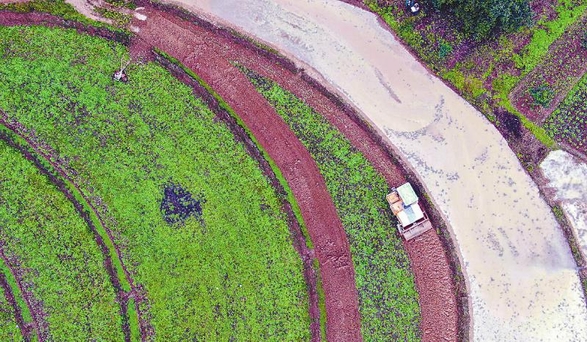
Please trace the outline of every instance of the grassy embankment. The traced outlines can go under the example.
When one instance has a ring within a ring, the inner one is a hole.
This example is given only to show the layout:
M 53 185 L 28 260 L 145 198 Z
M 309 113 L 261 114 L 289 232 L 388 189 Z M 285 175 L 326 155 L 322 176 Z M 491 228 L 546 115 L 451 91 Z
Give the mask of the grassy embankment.
M 319 114 L 292 94 L 279 87 L 276 83 L 260 76 L 249 70 L 243 69 L 257 89 L 271 104 L 309 151 L 315 160 L 321 173 L 341 219 L 349 240 L 356 274 L 356 281 L 359 294 L 362 331 L 365 340 L 374 341 L 403 340 L 415 341 L 419 339 L 420 313 L 413 275 L 410 271 L 408 257 L 395 230 L 396 221 L 386 204 L 384 197 L 389 189 L 384 179 L 356 149 L 333 127 Z
M 87 25 L 91 25 L 97 27 L 103 27 L 126 36 L 129 32 L 124 29 L 129 22 L 130 24 L 131 16 L 103 8 L 97 8 L 96 10 L 102 17 L 112 20 L 112 25 L 90 19 L 78 12 L 71 4 L 67 3 L 63 0 L 31 0 L 26 2 L 6 4 L 0 4 L 0 10 L 8 10 L 19 13 L 39 12 L 44 13 L 48 13 L 62 18 L 68 21 L 77 22 Z M 124 5 L 132 8 L 132 5 L 115 2 L 113 6 L 120 6 Z
M 10 262 L 9 266 L 19 274 L 19 282 L 34 299 L 36 316 L 44 321 L 40 333 L 45 339 L 62 340 L 88 340 L 95 336 L 110 336 L 114 339 L 123 340 L 121 315 L 112 285 L 103 265 L 104 260 L 91 232 L 72 204 L 31 162 L 27 160 L 15 149 L 0 140 L 0 227 L 0 236 L 5 254 Z M 16 285 L 12 284 L 13 292 L 18 295 Z M 25 321 L 31 318 L 25 316 Z
M 130 81 L 126 84 L 112 81 L 111 76 L 127 52 L 118 44 L 60 29 L 36 28 L 1 28 L 1 32 L 11 49 L 3 54 L 0 66 L 0 105 L 10 118 L 35 131 L 36 138 L 51 146 L 82 191 L 96 202 L 123 253 L 123 260 L 136 283 L 143 286 L 148 300 L 141 304 L 158 340 L 181 339 L 225 340 L 232 338 L 244 340 L 256 339 L 299 340 L 309 339 L 308 303 L 301 261 L 293 247 L 280 201 L 256 162 L 234 138 L 227 127 L 214 121 L 213 113 L 183 85 L 156 64 L 131 65 L 128 70 Z

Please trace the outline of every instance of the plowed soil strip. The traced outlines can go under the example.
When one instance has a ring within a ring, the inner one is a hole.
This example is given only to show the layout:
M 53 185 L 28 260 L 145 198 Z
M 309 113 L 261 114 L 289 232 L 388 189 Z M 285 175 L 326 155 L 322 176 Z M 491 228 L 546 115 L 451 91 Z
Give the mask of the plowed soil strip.
M 286 198 L 287 195 L 286 191 L 280 183 L 268 162 L 248 135 L 246 131 L 235 120 L 220 104 L 214 96 L 206 90 L 204 86 L 187 74 L 183 68 L 166 59 L 167 56 L 156 55 L 155 59 L 172 73 L 179 80 L 192 87 L 197 95 L 203 98 L 219 119 L 225 122 L 235 136 L 246 148 L 248 152 L 254 159 L 258 161 L 264 173 L 271 181 L 273 187 Z M 291 234 L 294 247 L 302 259 L 304 270 L 304 277 L 307 283 L 309 299 L 309 312 L 311 320 L 310 328 L 312 341 L 321 341 L 320 321 L 319 296 L 317 287 L 318 277 L 316 270 L 313 265 L 314 257 L 314 251 L 308 247 L 303 233 L 289 201 L 283 200 L 283 209 L 288 217 L 288 223 Z M 136 54 L 144 56 L 148 55 L 150 51 L 140 51 L 145 48 L 144 42 L 138 41 L 130 47 Z
M 273 109 L 248 81 L 238 69 L 232 66 L 225 54 L 229 49 L 247 49 L 193 24 L 187 29 L 176 24 L 180 21 L 172 15 L 148 8 L 144 13 L 149 17 L 147 21 L 135 23 L 140 29 L 138 35 L 144 40 L 174 57 L 205 80 L 237 113 L 280 169 L 291 188 L 297 201 L 315 247 L 315 252 L 321 267 L 327 314 L 327 338 L 333 341 L 361 341 L 360 320 L 358 310 L 358 298 L 355 286 L 354 272 L 347 239 L 339 218 L 315 163 L 308 152 Z
M 302 73 L 293 72 L 274 63 L 269 64 L 265 59 L 251 53 L 247 55 L 234 56 L 237 60 L 248 68 L 254 69 L 266 77 L 272 78 L 287 90 L 291 92 L 304 101 L 322 115 L 346 137 L 369 161 L 384 177 L 390 187 L 402 184 L 406 181 L 404 172 L 377 140 L 375 133 L 371 134 L 363 127 L 356 113 L 337 99 L 327 93 L 325 89 L 321 89 L 319 85 L 309 82 L 309 77 Z M 458 327 L 458 307 L 455 295 L 455 288 L 449 260 L 439 236 L 432 230 L 420 237 L 404 244 L 409 256 L 412 270 L 415 276 L 422 316 L 421 328 L 423 341 L 452 341 L 457 340 Z
M 321 179 L 313 161 L 308 161 L 318 178 L 297 180 L 295 189 L 291 178 L 299 177 L 295 174 L 302 160 L 295 151 L 290 150 L 285 142 L 286 151 L 277 147 L 271 149 L 266 146 L 279 138 L 279 134 L 269 137 L 264 133 L 268 128 L 260 124 L 251 126 L 249 122 L 254 120 L 254 106 L 246 105 L 246 97 L 235 93 L 241 85 L 249 85 L 248 81 L 241 77 L 225 78 L 223 83 L 223 76 L 233 75 L 235 71 L 227 61 L 238 61 L 244 65 L 278 81 L 282 86 L 306 101 L 339 129 L 370 161 L 385 177 L 389 185 L 396 185 L 404 180 L 402 172 L 378 143 L 378 139 L 374 138 L 358 125 L 354 116 L 348 114 L 339 101 L 330 99 L 328 93 L 304 74 L 298 74 L 291 63 L 286 67 L 279 63 L 230 37 L 224 32 L 217 31 L 213 33 L 199 26 L 185 23 L 170 15 L 150 9 L 148 13 L 153 20 L 154 13 L 170 27 L 183 26 L 180 36 L 162 30 L 154 23 L 141 23 L 141 36 L 178 59 L 210 82 L 215 90 L 224 89 L 221 94 L 240 116 L 245 116 L 242 108 L 253 109 L 245 121 L 259 139 L 272 158 L 281 154 L 278 165 L 283 172 L 299 203 L 313 241 L 316 245 L 318 257 L 322 266 L 322 274 L 329 286 L 325 286 L 328 320 L 328 336 L 332 341 L 338 336 L 346 340 L 360 339 L 358 309 L 348 310 L 353 305 L 347 305 L 346 315 L 338 317 L 337 307 L 346 300 L 340 296 L 342 290 L 349 292 L 351 297 L 357 298 L 354 286 L 354 274 L 348 253 L 348 245 L 338 219 L 316 223 L 311 213 L 321 211 L 317 209 L 308 210 L 308 205 L 312 203 L 308 196 L 313 187 L 311 179 Z M 439 238 L 432 230 L 420 238 L 406 244 L 416 278 L 422 313 L 422 338 L 428 341 L 455 340 L 457 321 L 456 299 L 448 261 Z M 44 15 L 22 15 L 8 14 L 0 23 L 5 24 L 15 22 L 20 24 L 48 22 Z M 333 222 L 340 227 L 339 232 L 333 232 L 319 239 L 315 237 L 323 232 L 316 228 L 332 230 L 327 222 Z M 346 259 L 346 272 L 337 269 L 334 265 L 337 254 Z M 340 286 L 336 274 L 343 274 L 346 280 L 352 278 L 351 286 Z M 197 68 L 194 64 L 201 62 L 195 57 L 205 57 L 206 63 Z M 244 97 L 244 106 L 235 106 L 233 102 Z M 346 324 L 345 332 L 334 326 L 336 319 L 339 325 Z M 233 90 L 235 99 L 225 94 Z M 193 45 L 185 44 L 187 36 Z M 324 185 L 321 192 L 328 197 Z M 341 244 L 343 252 L 339 254 Z M 176 42 L 174 37 L 180 37 Z

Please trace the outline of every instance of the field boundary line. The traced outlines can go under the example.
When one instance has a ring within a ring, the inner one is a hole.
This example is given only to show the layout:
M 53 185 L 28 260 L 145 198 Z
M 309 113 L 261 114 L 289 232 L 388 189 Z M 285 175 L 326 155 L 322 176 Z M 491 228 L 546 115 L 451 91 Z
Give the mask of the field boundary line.
M 129 273 L 124 266 L 120 253 L 114 244 L 112 234 L 106 227 L 98 212 L 78 186 L 56 162 L 52 160 L 51 156 L 42 152 L 39 146 L 20 132 L 22 128 L 18 123 L 12 123 L 7 122 L 5 113 L 0 110 L 0 138 L 16 149 L 28 159 L 34 163 L 36 168 L 49 179 L 49 180 L 73 205 L 78 214 L 94 234 L 96 243 L 103 254 L 105 267 L 115 291 L 120 307 L 122 319 L 122 329 L 125 336 L 125 341 L 131 341 L 131 327 L 129 327 L 128 306 L 129 297 L 136 297 L 136 288 L 133 284 Z M 138 300 L 134 300 L 135 307 L 133 311 L 140 317 Z M 142 336 L 144 329 L 139 328 Z
M 9 266 L 8 260 L 5 254 L 3 246 L 3 242 L 0 242 L 0 258 L 2 259 L 2 263 L 0 266 L 0 287 L 3 288 L 6 299 L 13 309 L 15 318 L 21 332 L 23 339 L 28 342 L 32 340 L 31 335 L 33 329 L 36 333 L 37 339 L 40 340 L 40 334 L 38 326 L 38 323 L 33 314 L 32 306 L 29 301 L 23 290 L 20 282 L 15 271 Z M 24 308 L 22 308 L 14 293 L 18 291 L 20 298 L 24 303 Z M 23 315 L 23 311 L 31 317 L 31 322 L 25 322 Z M 18 288 L 14 289 L 12 282 Z

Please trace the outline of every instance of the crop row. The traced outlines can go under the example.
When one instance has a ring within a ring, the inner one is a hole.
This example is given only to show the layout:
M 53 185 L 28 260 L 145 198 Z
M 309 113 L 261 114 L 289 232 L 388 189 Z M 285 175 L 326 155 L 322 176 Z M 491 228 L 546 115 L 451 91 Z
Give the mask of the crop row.
M 544 126 L 548 134 L 557 140 L 565 142 L 577 150 L 587 153 L 587 75 L 586 73 L 576 86 L 568 93 L 567 97 L 563 100 L 559 106 L 546 121 Z
M 395 230 L 396 220 L 391 214 L 384 199 L 389 188 L 384 179 L 370 164 L 362 154 L 355 149 L 345 137 L 309 106 L 274 82 L 263 77 L 250 70 L 242 68 L 256 88 L 269 102 L 310 152 L 325 180 L 327 188 L 332 198 L 349 240 L 356 277 L 356 282 L 359 295 L 362 330 L 363 336 L 370 341 L 405 340 L 413 341 L 419 339 L 419 325 L 420 315 L 417 294 L 407 255 Z
M 17 27 L 0 29 L 7 42 L 0 66 L 0 105 L 11 119 L 19 122 L 34 133 L 31 137 L 48 145 L 86 195 L 94 201 L 122 252 L 124 262 L 136 283 L 143 289 L 147 299 L 140 304 L 155 339 L 249 340 L 254 339 L 303 340 L 309 338 L 308 301 L 300 257 L 293 248 L 281 202 L 257 163 L 235 139 L 228 127 L 215 121 L 213 113 L 182 84 L 155 63 L 130 65 L 128 71 L 129 83 L 114 82 L 111 76 L 127 53 L 120 45 L 77 33 L 71 30 Z
M 95 336 L 110 334 L 113 338 L 123 339 L 119 309 L 114 290 L 103 265 L 103 257 L 93 239 L 93 235 L 70 201 L 28 160 L 23 157 L 19 152 L 2 141 L 0 145 L 0 211 L 0 240 L 10 268 L 17 271 L 18 281 L 23 288 L 39 327 L 39 336 L 45 339 L 59 339 L 66 336 L 72 340 L 85 340 Z
M 566 94 L 587 70 L 587 49 L 582 46 L 583 33 L 587 24 L 587 11 L 569 30 L 550 46 L 547 56 L 525 77 L 511 94 L 512 102 L 521 113 L 540 124 L 556 107 Z
M 14 302 L 15 290 L 11 286 L 7 278 L 10 277 L 10 271 L 5 264 L 4 260 L 0 260 L 0 285 L 3 287 L 0 287 L 0 340 L 5 341 L 17 341 L 25 338 L 26 334 L 22 329 L 25 327 L 20 327 L 17 322 L 15 309 L 13 305 L 16 303 L 10 303 L 10 297 Z M 18 286 L 15 283 L 14 285 L 15 289 Z M 26 323 L 30 323 L 29 319 Z

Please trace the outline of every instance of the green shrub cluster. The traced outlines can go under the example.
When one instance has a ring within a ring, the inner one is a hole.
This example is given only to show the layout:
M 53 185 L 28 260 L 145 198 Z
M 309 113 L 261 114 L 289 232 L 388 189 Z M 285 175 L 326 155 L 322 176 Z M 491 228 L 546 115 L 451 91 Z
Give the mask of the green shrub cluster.
M 35 132 L 36 138 L 51 146 L 73 176 L 74 182 L 97 203 L 100 213 L 122 250 L 123 260 L 135 282 L 144 289 L 147 301 L 140 304 L 158 340 L 263 340 L 296 341 L 309 339 L 308 301 L 301 260 L 293 246 L 279 197 L 257 163 L 235 139 L 228 127 L 218 122 L 202 101 L 194 97 L 192 90 L 178 81 L 156 64 L 131 65 L 127 70 L 129 83 L 112 81 L 112 75 L 128 52 L 120 45 L 62 29 L 13 27 L 0 29 L 4 44 L 0 49 L 0 105 L 10 117 Z M 181 226 L 169 225 L 160 209 L 166 184 L 181 184 L 183 189 L 204 199 L 201 218 L 189 217 Z
M 535 105 L 539 105 L 543 107 L 548 107 L 553 99 L 554 97 L 554 93 L 551 87 L 547 84 L 541 84 L 543 85 L 536 86 L 529 89 L 529 92 L 533 99 Z
M 511 32 L 521 27 L 531 23 L 532 13 L 528 0 L 514 0 L 510 1 L 494 0 L 429 0 L 433 7 L 446 13 L 454 14 L 458 22 L 461 23 L 463 32 L 468 35 L 478 40 L 484 39 L 497 32 Z
M 385 201 L 385 196 L 389 188 L 384 179 L 373 167 L 361 153 L 357 151 L 343 135 L 333 127 L 318 113 L 302 101 L 280 87 L 274 82 L 260 76 L 252 71 L 242 68 L 256 88 L 271 104 L 313 156 L 321 173 L 341 219 L 349 241 L 356 274 L 356 281 L 359 295 L 362 331 L 365 340 L 374 341 L 387 341 L 391 340 L 414 341 L 419 339 L 420 313 L 413 275 L 409 267 L 409 260 L 395 229 L 397 221 L 391 213 Z

